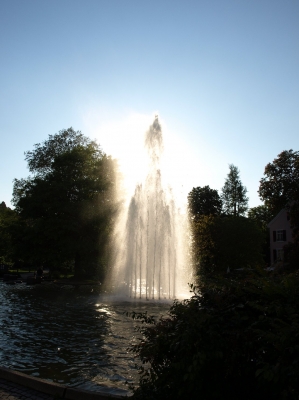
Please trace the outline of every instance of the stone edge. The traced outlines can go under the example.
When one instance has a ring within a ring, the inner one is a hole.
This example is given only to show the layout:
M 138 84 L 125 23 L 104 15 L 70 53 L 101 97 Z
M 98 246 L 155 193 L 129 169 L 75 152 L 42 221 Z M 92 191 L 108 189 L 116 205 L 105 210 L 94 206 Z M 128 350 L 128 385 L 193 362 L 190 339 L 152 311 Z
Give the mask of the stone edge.
M 58 397 L 63 399 L 74 400 L 78 400 L 84 398 L 84 400 L 102 400 L 121 399 L 125 399 L 131 396 L 125 396 L 109 394 L 105 393 L 88 391 L 79 389 L 71 388 L 67 386 L 52 382 L 39 378 L 33 377 L 17 371 L 15 371 L 5 367 L 0 367 L 0 378 L 40 392 Z

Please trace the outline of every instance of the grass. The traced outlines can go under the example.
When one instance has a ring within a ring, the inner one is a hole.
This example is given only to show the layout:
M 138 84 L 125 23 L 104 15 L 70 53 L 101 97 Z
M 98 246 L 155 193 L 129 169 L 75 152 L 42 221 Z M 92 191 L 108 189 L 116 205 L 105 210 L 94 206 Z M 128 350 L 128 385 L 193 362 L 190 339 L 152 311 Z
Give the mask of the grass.
M 9 269 L 8 273 L 32 273 L 37 270 L 33 268 L 28 269 L 30 268 L 18 268 L 16 269 Z

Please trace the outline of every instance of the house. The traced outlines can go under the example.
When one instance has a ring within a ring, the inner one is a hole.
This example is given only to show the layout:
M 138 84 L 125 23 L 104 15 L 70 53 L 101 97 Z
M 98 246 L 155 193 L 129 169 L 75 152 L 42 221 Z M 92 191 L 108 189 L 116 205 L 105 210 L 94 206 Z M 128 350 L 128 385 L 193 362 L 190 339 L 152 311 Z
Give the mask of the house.
M 271 266 L 279 262 L 283 262 L 284 258 L 284 246 L 289 243 L 293 241 L 292 236 L 292 230 L 290 224 L 289 212 L 285 209 L 283 209 L 269 222 L 268 226 L 270 234 L 270 246 Z

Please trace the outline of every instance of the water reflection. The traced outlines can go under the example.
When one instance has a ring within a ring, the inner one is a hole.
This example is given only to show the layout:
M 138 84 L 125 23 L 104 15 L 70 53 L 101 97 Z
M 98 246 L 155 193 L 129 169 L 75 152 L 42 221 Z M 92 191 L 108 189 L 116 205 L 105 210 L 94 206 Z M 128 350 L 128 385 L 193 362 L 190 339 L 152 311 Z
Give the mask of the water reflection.
M 143 311 L 148 310 L 151 314 L 158 315 L 165 312 L 169 307 L 169 303 L 158 303 L 118 301 L 92 293 L 85 293 L 68 288 L 60 288 L 53 285 L 46 285 L 27 286 L 23 284 L 19 285 L 9 285 L 0 282 L 0 365 L 56 382 L 91 390 L 98 390 L 101 384 L 101 391 L 104 385 L 109 393 L 121 393 L 128 388 L 125 382 L 137 379 L 134 356 L 126 350 L 136 335 L 134 327 L 137 323 L 124 315 L 126 311 Z

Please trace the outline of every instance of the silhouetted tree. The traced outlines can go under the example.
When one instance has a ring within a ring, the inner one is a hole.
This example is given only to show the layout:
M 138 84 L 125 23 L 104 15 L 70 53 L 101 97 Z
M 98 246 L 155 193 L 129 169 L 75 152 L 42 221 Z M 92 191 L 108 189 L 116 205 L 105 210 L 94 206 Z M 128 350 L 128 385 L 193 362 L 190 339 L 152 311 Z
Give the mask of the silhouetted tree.
M 258 192 L 260 197 L 275 216 L 282 208 L 286 208 L 289 212 L 290 220 L 293 231 L 293 243 L 287 246 L 286 258 L 294 268 L 298 269 L 299 253 L 299 152 L 291 150 L 281 152 L 273 162 L 266 165 L 264 173 L 264 177 L 260 180 L 260 186 Z
M 188 210 L 191 220 L 197 220 L 199 216 L 206 215 L 220 215 L 222 208 L 222 202 L 219 195 L 217 190 L 211 189 L 208 185 L 203 187 L 197 187 L 192 189 L 188 196 Z
M 223 209 L 225 214 L 236 216 L 241 216 L 245 214 L 248 208 L 248 197 L 246 197 L 247 189 L 243 186 L 239 176 L 239 171 L 237 167 L 230 163 L 229 170 L 230 170 L 222 190 L 221 198 L 223 203 Z
M 266 205 L 262 205 L 248 209 L 248 218 L 255 220 L 261 227 L 266 228 L 268 223 L 272 220 L 275 215 L 269 209 Z
M 24 243 L 30 252 L 32 262 L 54 265 L 74 264 L 75 276 L 98 276 L 103 278 L 107 265 L 109 241 L 116 209 L 115 202 L 115 162 L 104 154 L 97 143 L 83 136 L 81 132 L 76 132 L 71 128 L 59 132 L 43 143 L 35 145 L 35 150 L 26 153 L 26 159 L 32 176 L 26 179 L 14 180 L 13 202 L 23 222 L 23 239 L 19 244 L 19 248 L 25 248 Z
M 18 216 L 16 212 L 10 208 L 6 206 L 4 200 L 0 205 L 0 263 L 9 264 L 13 263 L 14 259 L 14 250 L 12 236 L 12 226 L 18 221 Z
M 265 263 L 265 264 L 269 265 L 271 260 L 270 259 L 270 239 L 268 226 L 267 226 L 269 222 L 273 219 L 274 215 L 273 214 L 266 205 L 259 205 L 261 206 L 254 207 L 249 209 L 248 214 L 248 218 L 254 221 L 257 225 L 261 231 L 264 238 L 263 243 L 263 255 Z
M 293 201 L 299 201 L 299 152 L 297 151 L 289 150 L 281 152 L 273 162 L 266 165 L 264 173 L 264 177 L 260 180 L 260 184 L 258 192 L 260 197 L 265 203 L 267 207 L 271 210 L 274 215 L 278 213 L 283 208 L 287 207 Z
M 192 254 L 193 262 L 197 272 L 201 279 L 219 274 L 225 274 L 229 268 L 230 271 L 241 268 L 250 268 L 254 269 L 259 266 L 263 265 L 262 250 L 264 237 L 262 232 L 255 221 L 241 216 L 237 217 L 231 216 L 211 216 L 203 216 L 196 222 L 192 226 Z

